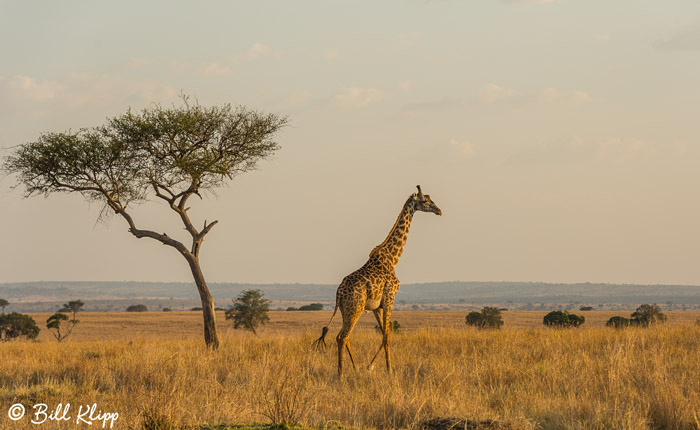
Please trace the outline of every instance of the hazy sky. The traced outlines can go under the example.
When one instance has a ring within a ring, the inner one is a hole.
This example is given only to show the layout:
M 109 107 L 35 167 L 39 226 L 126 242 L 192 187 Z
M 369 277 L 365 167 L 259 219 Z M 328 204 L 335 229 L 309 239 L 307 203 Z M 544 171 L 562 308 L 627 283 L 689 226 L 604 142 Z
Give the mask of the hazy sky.
M 449 280 L 654 283 L 700 284 L 700 3 L 695 0 L 675 1 L 384 0 L 380 1 L 39 2 L 0 2 L 0 146 L 7 148 L 35 139 L 42 133 L 99 125 L 108 117 L 155 102 L 171 104 L 181 91 L 197 97 L 202 104 L 232 103 L 290 116 L 292 125 L 279 134 L 280 151 L 257 171 L 240 176 L 203 202 L 193 202 L 190 213 L 198 222 L 219 220 L 202 247 L 202 265 L 209 282 L 337 282 L 364 263 L 371 249 L 384 239 L 408 195 L 420 184 L 441 208 L 444 216 L 417 213 L 397 273 L 403 283 Z M 192 281 L 184 260 L 173 249 L 130 235 L 122 218 L 96 224 L 100 207 L 69 195 L 23 199 L 11 176 L 0 179 L 3 201 L 0 213 L 0 282 L 50 280 L 145 280 Z M 138 225 L 185 238 L 176 216 L 158 203 L 142 205 L 134 215 Z

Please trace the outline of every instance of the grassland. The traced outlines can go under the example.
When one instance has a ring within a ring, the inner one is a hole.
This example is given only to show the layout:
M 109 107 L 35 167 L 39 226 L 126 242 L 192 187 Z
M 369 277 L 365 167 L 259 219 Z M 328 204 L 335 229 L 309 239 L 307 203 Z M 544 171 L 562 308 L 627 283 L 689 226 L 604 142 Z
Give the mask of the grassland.
M 391 338 L 395 372 L 388 376 L 382 365 L 369 372 L 364 367 L 380 343 L 371 315 L 364 316 L 350 339 L 361 368 L 348 371 L 343 380 L 337 380 L 335 346 L 320 354 L 308 348 L 330 316 L 330 312 L 272 312 L 270 324 L 257 335 L 229 329 L 220 314 L 222 347 L 213 354 L 203 347 L 199 313 L 80 314 L 80 324 L 70 339 L 59 344 L 44 332 L 38 342 L 11 342 L 0 346 L 0 429 L 77 428 L 74 424 L 32 426 L 26 418 L 13 423 L 6 417 L 9 406 L 20 401 L 29 408 L 36 403 L 98 404 L 100 410 L 120 412 L 116 428 L 143 428 L 144 424 L 170 426 L 230 423 L 298 422 L 307 427 L 382 428 L 419 428 L 422 421 L 436 417 L 457 417 L 477 421 L 496 420 L 503 429 L 700 429 L 700 328 L 694 324 L 697 313 L 671 311 L 667 325 L 648 329 L 613 330 L 602 327 L 612 312 L 587 312 L 585 328 L 569 330 L 543 329 L 540 322 L 545 312 L 504 312 L 505 328 L 499 331 L 477 331 L 463 325 L 464 312 L 395 312 L 403 330 Z M 48 315 L 34 314 L 40 324 Z M 333 333 L 340 327 L 336 320 L 331 328 Z

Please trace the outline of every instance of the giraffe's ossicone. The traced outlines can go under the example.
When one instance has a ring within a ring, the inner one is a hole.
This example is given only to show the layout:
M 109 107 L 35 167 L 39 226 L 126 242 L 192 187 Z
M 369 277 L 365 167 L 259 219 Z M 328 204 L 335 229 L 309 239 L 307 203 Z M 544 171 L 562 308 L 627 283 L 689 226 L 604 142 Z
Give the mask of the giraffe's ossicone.
M 394 225 L 385 240 L 371 251 L 368 261 L 359 269 L 344 278 L 337 289 L 335 310 L 328 324 L 323 328 L 322 335 L 313 344 L 319 348 L 325 346 L 325 338 L 328 328 L 339 308 L 343 319 L 343 326 L 337 337 L 338 353 L 338 374 L 342 377 L 343 363 L 343 350 L 346 349 L 354 367 L 357 367 L 348 342 L 349 335 L 364 310 L 372 310 L 383 333 L 382 344 L 370 362 L 370 369 L 381 350 L 385 350 L 387 370 L 391 371 L 389 347 L 389 325 L 395 297 L 400 285 L 395 273 L 395 269 L 404 248 L 413 215 L 416 211 L 431 212 L 438 215 L 443 215 L 439 207 L 431 200 L 430 196 L 422 193 L 420 186 L 417 186 L 418 192 L 411 195 L 405 203 Z

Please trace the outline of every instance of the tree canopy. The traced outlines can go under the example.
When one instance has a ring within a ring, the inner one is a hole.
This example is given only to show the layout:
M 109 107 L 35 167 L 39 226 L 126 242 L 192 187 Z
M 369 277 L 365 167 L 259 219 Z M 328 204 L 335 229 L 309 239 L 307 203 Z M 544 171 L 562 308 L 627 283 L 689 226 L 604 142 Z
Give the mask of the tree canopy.
M 188 97 L 183 97 L 183 105 L 170 108 L 155 105 L 138 113 L 129 110 L 123 115 L 108 119 L 107 124 L 99 127 L 83 128 L 76 132 L 46 133 L 36 141 L 23 145 L 14 153 L 5 158 L 4 170 L 19 175 L 19 183 L 26 187 L 26 194 L 62 192 L 78 192 L 90 200 L 103 201 L 111 209 L 120 214 L 130 205 L 145 201 L 154 196 L 175 205 L 184 197 L 218 187 L 237 174 L 253 169 L 259 160 L 268 156 L 279 147 L 271 136 L 287 123 L 287 118 L 264 114 L 241 107 L 234 108 L 229 105 L 206 107 L 190 103 Z

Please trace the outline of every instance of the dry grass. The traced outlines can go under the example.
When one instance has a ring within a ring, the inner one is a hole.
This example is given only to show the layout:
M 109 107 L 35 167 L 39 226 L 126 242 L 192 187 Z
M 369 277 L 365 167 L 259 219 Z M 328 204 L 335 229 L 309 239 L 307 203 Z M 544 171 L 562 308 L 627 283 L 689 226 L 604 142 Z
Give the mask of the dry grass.
M 528 321 L 541 321 L 542 312 L 506 313 L 506 328 L 499 331 L 479 331 L 463 326 L 464 312 L 455 325 L 449 312 L 396 312 L 396 318 L 406 330 L 391 338 L 395 373 L 387 376 L 382 364 L 373 371 L 349 369 L 343 381 L 337 380 L 335 346 L 324 353 L 311 352 L 310 345 L 329 316 L 328 312 L 274 314 L 271 325 L 257 337 L 245 332 L 223 331 L 220 351 L 206 352 L 197 327 L 197 313 L 129 315 L 81 314 L 75 337 L 66 341 L 16 342 L 0 345 L 0 428 L 76 428 L 49 424 L 34 427 L 26 421 L 9 422 L 6 410 L 17 401 L 30 407 L 37 403 L 97 404 L 102 410 L 120 412 L 117 428 L 143 428 L 145 423 L 180 426 L 208 423 L 295 422 L 312 427 L 339 425 L 356 428 L 418 428 L 421 421 L 436 417 L 457 417 L 475 421 L 494 420 L 511 429 L 700 429 L 700 328 L 694 324 L 697 315 L 680 315 L 663 328 L 615 330 L 597 327 L 569 330 L 526 328 Z M 356 358 L 365 366 L 381 342 L 368 315 L 350 338 Z M 156 338 L 160 324 L 167 338 Z M 586 316 L 604 322 L 608 315 Z M 80 340 L 102 336 L 111 340 Z M 165 321 L 180 322 L 174 329 Z M 338 322 L 333 322 L 332 333 L 339 328 Z

